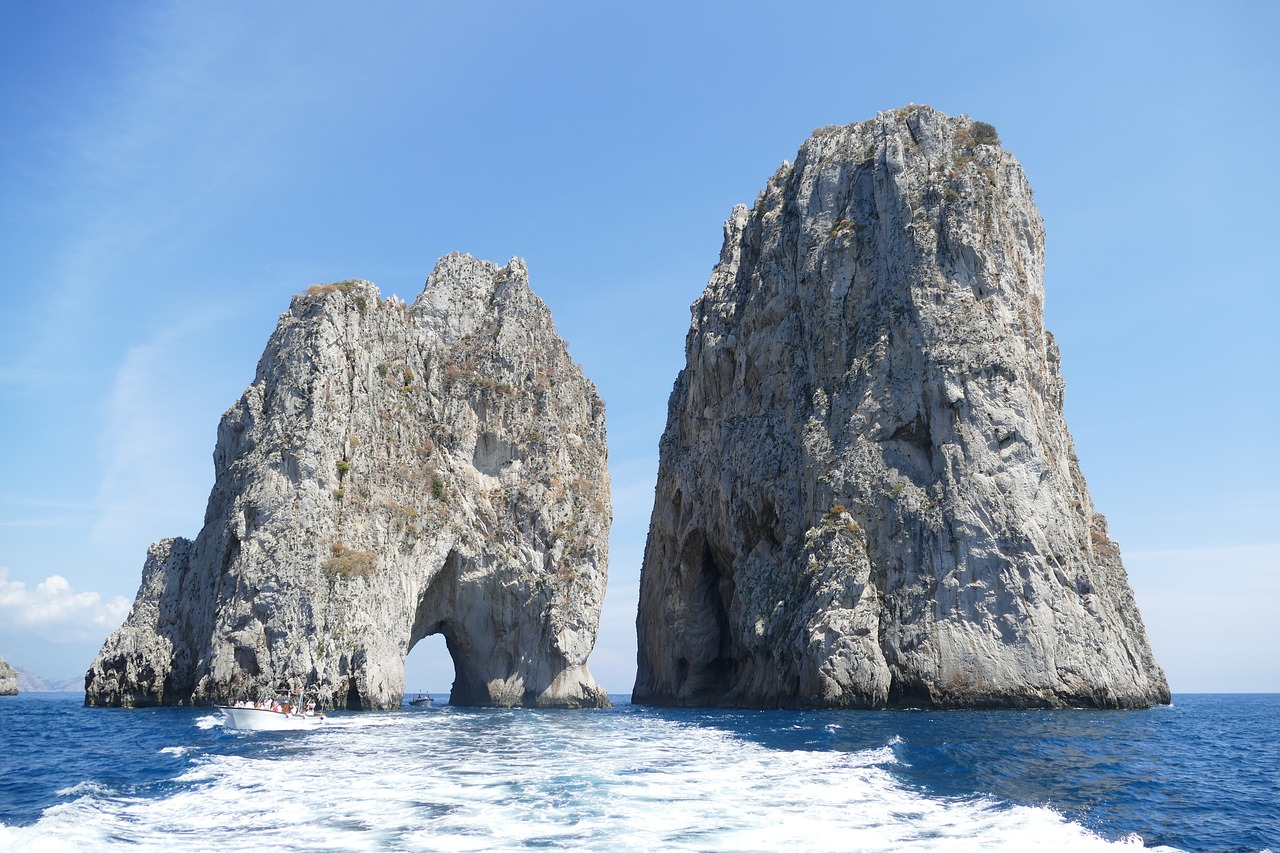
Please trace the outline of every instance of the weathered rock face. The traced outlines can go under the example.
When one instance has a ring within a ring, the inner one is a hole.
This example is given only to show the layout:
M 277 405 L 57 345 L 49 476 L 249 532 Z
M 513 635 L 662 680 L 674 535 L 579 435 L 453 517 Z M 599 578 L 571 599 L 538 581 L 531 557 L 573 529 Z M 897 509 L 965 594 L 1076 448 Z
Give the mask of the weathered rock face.
M 783 163 L 750 211 L 739 205 L 726 225 L 723 252 L 704 295 L 693 304 L 685 367 L 672 392 L 641 582 L 638 674 L 633 701 L 658 704 L 816 707 L 1141 706 L 1170 700 L 1166 680 L 1153 658 L 1116 546 L 1090 500 L 1065 421 L 1058 349 L 1043 327 L 1043 227 L 1021 168 L 986 125 L 911 106 L 861 124 L 821 129 L 802 146 L 795 165 Z
M 442 258 L 412 307 L 362 281 L 317 287 L 294 299 L 267 346 L 254 382 L 221 420 L 214 457 L 216 474 L 203 528 L 195 540 L 169 539 L 151 546 L 132 613 L 106 642 L 85 679 L 87 705 L 203 704 L 249 697 L 287 685 L 307 685 L 326 708 L 398 708 L 403 694 L 403 662 L 411 647 L 424 636 L 443 633 L 456 670 L 451 702 L 476 705 L 596 706 L 608 703 L 585 665 L 596 636 L 605 583 L 611 514 L 603 404 L 555 332 L 549 310 L 529 288 L 523 261 L 503 268 L 458 254 Z
M 15 695 L 19 692 L 18 687 L 18 672 L 0 656 L 0 695 Z

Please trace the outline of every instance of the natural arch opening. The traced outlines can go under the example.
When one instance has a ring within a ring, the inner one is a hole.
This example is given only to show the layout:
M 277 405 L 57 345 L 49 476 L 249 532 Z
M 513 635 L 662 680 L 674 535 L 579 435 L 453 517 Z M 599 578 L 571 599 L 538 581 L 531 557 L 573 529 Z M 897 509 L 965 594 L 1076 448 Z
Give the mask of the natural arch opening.
M 474 650 L 470 645 L 466 627 L 466 615 L 458 612 L 459 602 L 458 580 L 463 566 L 463 558 L 455 551 L 451 551 L 441 568 L 433 578 L 419 600 L 409 642 L 409 650 L 406 660 L 424 639 L 430 638 L 427 648 L 443 640 L 448 657 L 428 654 L 430 658 L 437 661 L 439 683 L 449 682 L 449 703 L 456 705 L 486 705 L 487 694 L 482 678 L 477 676 Z
M 440 633 L 423 637 L 413 644 L 405 660 L 404 684 L 406 696 L 423 693 L 429 693 L 438 701 L 442 694 L 449 695 L 455 678 L 455 668 L 444 635 Z

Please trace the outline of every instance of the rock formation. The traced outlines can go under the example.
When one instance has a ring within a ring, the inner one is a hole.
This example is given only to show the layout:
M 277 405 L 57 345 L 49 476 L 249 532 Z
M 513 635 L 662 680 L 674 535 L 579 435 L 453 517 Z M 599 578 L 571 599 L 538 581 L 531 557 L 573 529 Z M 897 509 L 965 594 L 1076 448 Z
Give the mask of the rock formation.
M 15 695 L 19 692 L 18 683 L 18 672 L 0 656 L 0 696 L 7 695 Z
M 693 304 L 686 363 L 672 391 L 641 582 L 635 702 L 682 705 L 825 707 L 1135 707 L 1170 700 L 1165 677 L 1153 659 L 1118 550 L 1089 497 L 1065 422 L 1058 349 L 1043 325 L 1043 226 L 1022 169 L 986 124 L 910 106 L 860 124 L 820 129 L 778 170 L 750 210 L 739 205 L 726 224 L 723 251 L 704 294 Z
M 471 705 L 600 706 L 609 702 L 585 665 L 595 640 L 605 582 L 611 513 L 603 404 L 558 337 L 547 306 L 529 289 L 526 265 L 517 260 L 502 268 L 462 255 L 443 257 L 411 307 L 362 280 L 310 288 L 283 314 L 247 391 L 221 418 L 214 456 L 216 478 L 202 528 L 195 540 L 168 539 L 150 546 L 137 599 L 124 625 L 107 640 L 86 677 L 87 705 L 202 704 L 257 696 L 284 686 L 305 685 L 326 708 L 381 709 L 400 706 L 406 654 L 423 636 L 443 634 L 456 669 L 450 702 Z

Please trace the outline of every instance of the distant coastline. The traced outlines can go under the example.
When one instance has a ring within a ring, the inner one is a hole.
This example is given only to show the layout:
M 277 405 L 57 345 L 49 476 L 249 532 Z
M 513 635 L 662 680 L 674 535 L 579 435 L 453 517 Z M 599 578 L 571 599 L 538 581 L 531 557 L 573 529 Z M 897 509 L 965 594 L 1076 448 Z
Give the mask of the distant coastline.
M 20 693 L 37 692 L 68 693 L 84 693 L 83 677 L 55 678 L 44 677 L 22 668 L 16 667 L 18 675 L 18 687 Z

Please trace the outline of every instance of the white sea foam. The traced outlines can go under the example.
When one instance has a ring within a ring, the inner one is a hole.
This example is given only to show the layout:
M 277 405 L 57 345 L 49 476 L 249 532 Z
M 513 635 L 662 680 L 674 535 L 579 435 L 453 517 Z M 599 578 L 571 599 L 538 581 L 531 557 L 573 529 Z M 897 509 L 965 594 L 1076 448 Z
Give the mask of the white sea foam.
M 188 767 L 157 796 L 131 796 L 90 784 L 69 789 L 76 799 L 47 810 L 35 826 L 0 829 L 0 848 L 16 850 L 112 849 L 200 851 L 284 846 L 312 851 L 488 851 L 551 847 L 556 849 L 705 851 L 1102 849 L 1114 846 L 1047 809 L 927 796 L 904 785 L 889 771 L 895 760 L 890 746 L 856 752 L 773 750 L 724 731 L 649 717 L 578 713 L 445 713 L 341 716 L 320 730 L 258 743 L 248 754 L 188 753 Z
M 199 728 L 207 730 L 224 724 L 224 719 L 221 713 L 220 713 L 200 717 L 196 720 L 196 724 Z

